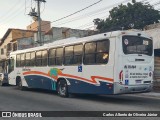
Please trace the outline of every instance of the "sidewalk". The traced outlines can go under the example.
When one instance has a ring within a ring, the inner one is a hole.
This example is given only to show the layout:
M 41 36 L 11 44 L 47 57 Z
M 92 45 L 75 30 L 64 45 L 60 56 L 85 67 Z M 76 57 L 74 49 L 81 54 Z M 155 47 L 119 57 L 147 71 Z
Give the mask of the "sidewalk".
M 147 96 L 152 97 L 159 97 L 160 99 L 160 86 L 158 82 L 157 84 L 156 84 L 153 86 L 153 90 L 151 92 L 145 93 L 140 93 L 139 95 Z
M 146 96 L 147 97 L 153 97 L 160 98 L 160 89 L 155 89 L 155 88 L 150 92 L 142 93 L 130 94 L 138 97 Z
M 152 91 L 153 92 L 143 93 L 136 94 L 139 96 L 145 96 L 152 97 L 156 97 L 160 98 L 160 92 L 156 92 Z
M 154 86 L 152 91 L 151 92 L 143 93 L 139 93 L 136 95 L 141 96 L 155 97 L 160 98 L 160 87 L 156 87 Z

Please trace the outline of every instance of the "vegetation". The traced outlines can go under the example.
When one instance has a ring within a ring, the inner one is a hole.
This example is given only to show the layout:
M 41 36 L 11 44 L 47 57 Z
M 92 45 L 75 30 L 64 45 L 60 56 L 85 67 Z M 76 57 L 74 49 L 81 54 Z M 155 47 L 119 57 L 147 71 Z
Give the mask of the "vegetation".
M 93 21 L 96 26 L 97 24 L 97 29 L 101 32 L 107 31 L 118 30 L 124 29 L 125 30 L 133 28 L 136 29 L 142 29 L 147 25 L 155 23 L 158 23 L 160 19 L 160 15 L 159 11 L 154 9 L 150 4 L 144 4 L 140 2 L 136 2 L 135 0 L 132 0 L 132 3 L 128 3 L 127 5 L 122 5 L 122 4 L 117 7 L 115 7 L 110 11 L 108 12 L 110 13 L 109 17 L 104 20 L 98 18 Z

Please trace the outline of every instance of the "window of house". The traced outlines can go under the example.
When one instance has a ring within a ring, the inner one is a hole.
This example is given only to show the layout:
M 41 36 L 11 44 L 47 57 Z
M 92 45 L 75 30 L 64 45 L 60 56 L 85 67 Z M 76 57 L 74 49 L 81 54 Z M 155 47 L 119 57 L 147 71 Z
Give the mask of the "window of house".
M 12 49 L 11 43 L 8 43 L 7 46 L 7 52 L 11 51 Z
M 2 47 L 1 51 L 1 55 L 4 55 L 4 49 Z
M 17 43 L 13 43 L 13 51 L 16 51 L 17 49 Z

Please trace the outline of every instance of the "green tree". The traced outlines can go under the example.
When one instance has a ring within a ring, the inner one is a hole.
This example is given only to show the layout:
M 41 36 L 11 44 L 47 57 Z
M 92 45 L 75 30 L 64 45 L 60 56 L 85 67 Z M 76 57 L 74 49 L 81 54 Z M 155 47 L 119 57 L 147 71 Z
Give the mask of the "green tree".
M 108 12 L 110 13 L 109 17 L 104 20 L 98 18 L 93 21 L 96 26 L 97 24 L 97 29 L 101 32 L 108 31 L 124 29 L 125 30 L 133 28 L 136 29 L 142 29 L 147 25 L 155 23 L 158 23 L 160 18 L 160 14 L 158 10 L 156 10 L 149 4 L 144 4 L 140 2 L 136 2 L 135 0 L 132 0 L 132 3 L 128 3 L 127 5 L 122 5 L 122 4 L 117 7 L 115 7 L 110 11 Z

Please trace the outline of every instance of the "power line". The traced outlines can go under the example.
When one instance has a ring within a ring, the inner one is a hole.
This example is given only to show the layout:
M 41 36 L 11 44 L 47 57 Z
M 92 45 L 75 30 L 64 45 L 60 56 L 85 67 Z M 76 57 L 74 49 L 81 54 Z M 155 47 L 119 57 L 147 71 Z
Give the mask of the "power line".
M 43 25 L 40 26 L 43 26 L 47 25 L 51 23 L 57 22 L 64 19 L 69 17 L 78 13 L 91 7 L 101 2 L 103 0 L 99 0 L 99 1 L 92 4 L 84 8 L 73 13 L 58 19 L 53 21 L 49 23 L 47 23 Z M 33 29 L 37 28 L 36 26 L 35 28 L 31 28 Z
M 12 12 L 7 12 L 7 14 L 5 16 L 1 17 L 0 21 L 1 20 L 2 21 L 4 21 L 4 18 L 5 20 L 9 18 L 13 15 L 15 15 L 12 13 L 17 13 L 15 12 L 20 11 L 18 10 L 22 7 L 24 7 L 24 5 L 21 5 L 20 1 L 22 0 L 20 0 L 18 1 L 17 2 L 18 5 L 14 5 L 11 9 L 13 10 L 9 10 Z M 14 8 L 15 8 L 15 9 L 14 10 Z
M 99 1 L 92 4 L 84 8 L 73 13 L 63 17 L 56 20 L 52 21 L 52 23 L 55 22 L 62 20 L 76 14 L 82 11 L 84 11 L 84 10 L 89 8 L 101 2 L 103 0 L 99 0 Z
M 15 14 L 11 14 L 13 15 L 8 16 L 8 19 L 6 18 L 5 17 L 1 19 L 5 19 L 4 18 L 7 19 L 2 23 L 0 23 L 1 25 L 5 25 L 6 24 L 10 21 L 11 21 L 16 18 L 17 14 L 18 16 L 20 12 L 24 11 L 25 10 L 20 8 L 24 8 L 24 4 L 23 4 L 19 6 L 18 6 L 16 10 L 13 11 L 12 9 L 12 12 L 9 14 L 13 13 L 17 13 Z
M 75 12 L 64 17 L 58 19 L 51 22 L 50 23 L 58 22 L 59 21 L 69 17 L 82 11 L 92 6 L 97 4 L 103 0 L 101 0 L 99 1 L 94 3 L 82 9 Z M 110 6 L 100 9 L 97 11 L 102 11 L 106 9 L 110 8 L 118 4 L 118 5 L 122 3 L 124 3 L 132 0 L 125 0 L 123 1 Z M 48 24 L 48 23 L 45 24 L 41 26 L 49 25 Z M 32 29 L 38 28 L 36 27 Z
M 80 15 L 80 16 L 71 19 L 72 19 L 65 22 L 59 23 L 59 24 L 55 24 L 56 27 L 57 25 L 62 25 L 67 23 L 73 22 L 73 21 L 80 20 L 80 19 L 84 19 L 86 17 L 94 16 L 98 14 L 101 14 L 105 12 L 108 12 L 108 9 L 112 8 L 113 6 L 115 6 L 115 5 L 119 5 L 119 4 L 125 3 L 132 0 L 125 0 L 121 2 L 93 11 L 83 15 Z M 104 10 L 107 10 L 107 11 Z M 104 12 L 101 11 L 104 11 Z M 100 13 L 101 12 L 101 13 Z
M 94 27 L 93 22 L 89 22 L 89 23 L 82 25 L 78 27 L 76 27 L 76 29 L 80 28 L 85 29 L 91 28 Z M 160 0 L 159 2 L 155 2 L 157 3 L 152 6 L 157 6 L 155 5 L 160 4 Z M 107 17 L 108 16 L 104 16 L 104 17 L 99 18 L 102 19 L 103 19 Z M 145 0 L 141 1 L 139 2 L 142 2 L 147 1 Z M 88 27 L 89 25 L 90 27 Z M 91 25 L 92 25 L 93 26 L 91 26 Z M 86 28 L 86 27 L 87 27 L 88 28 Z
M 8 9 L 8 11 L 6 13 L 1 16 L 0 17 L 2 19 L 2 17 L 4 18 L 4 16 L 8 15 L 8 14 L 10 11 L 13 11 L 13 9 L 16 7 L 17 4 L 20 2 L 21 0 L 18 0 L 16 3 L 16 4 L 14 4 L 14 5 Z M 6 14 L 7 13 L 7 14 Z
M 51 23 L 56 22 L 57 22 L 58 18 L 57 20 L 51 22 Z M 126 2 L 131 0 L 125 0 Z M 148 0 L 143 0 L 143 2 L 146 1 Z M 63 18 L 64 19 L 64 18 L 65 17 L 63 17 L 59 19 L 62 19 Z M 48 24 L 43 24 L 45 25 L 41 25 L 44 26 Z M 98 2 L 102 2 L 100 1 L 102 0 L 98 1 Z M 67 16 L 65 16 L 66 19 Z M 69 14 L 68 16 L 70 17 Z M 74 13 L 76 13 L 75 11 Z M 71 20 L 70 22 L 72 22 Z M 141 0 L 141 2 L 142 2 L 142 1 Z M 96 3 L 97 3 L 97 2 L 96 1 Z M 121 1 L 121 3 L 122 3 L 122 2 Z M 88 5 L 88 7 L 89 7 L 89 6 Z M 79 11 L 80 11 L 80 10 L 79 9 Z M 77 12 L 78 12 L 78 11 L 77 10 Z M 73 14 L 73 13 L 72 12 L 72 14 Z M 70 15 L 71 15 L 71 14 L 70 13 Z M 92 23 L 93 25 L 93 22 Z M 84 25 L 83 24 L 83 26 L 84 26 Z M 37 28 L 37 27 L 36 26 L 36 28 Z M 59 20 L 59 21 L 60 21 L 60 20 Z

